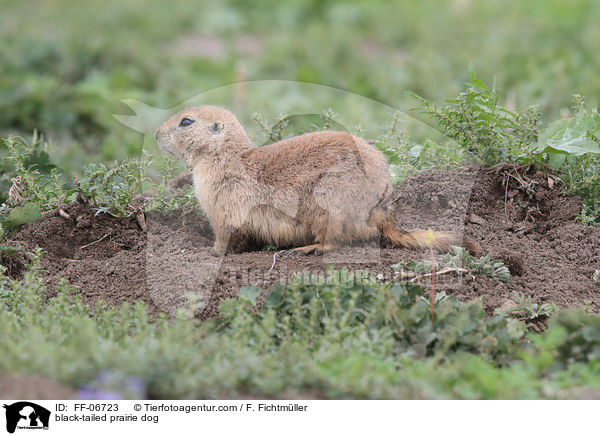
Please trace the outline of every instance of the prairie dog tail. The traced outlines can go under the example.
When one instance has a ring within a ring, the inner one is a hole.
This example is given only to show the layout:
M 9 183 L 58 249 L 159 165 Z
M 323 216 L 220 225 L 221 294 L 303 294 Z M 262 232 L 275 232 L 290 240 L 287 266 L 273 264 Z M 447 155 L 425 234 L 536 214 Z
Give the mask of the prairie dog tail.
M 376 226 L 384 237 L 394 244 L 414 249 L 428 247 L 428 241 L 430 237 L 427 231 L 420 230 L 411 232 L 407 232 L 399 229 L 396 221 L 390 213 L 380 208 L 376 208 L 371 213 L 369 223 Z M 432 245 L 434 249 L 444 252 L 449 252 L 452 246 L 460 246 L 466 248 L 471 254 L 476 255 L 481 254 L 481 248 L 477 242 L 467 236 L 462 237 L 453 233 L 434 231 Z

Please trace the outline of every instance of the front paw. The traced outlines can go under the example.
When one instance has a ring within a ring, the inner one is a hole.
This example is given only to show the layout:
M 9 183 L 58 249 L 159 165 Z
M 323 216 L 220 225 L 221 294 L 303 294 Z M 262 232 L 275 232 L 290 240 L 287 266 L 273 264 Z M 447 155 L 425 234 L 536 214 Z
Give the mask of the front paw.
M 218 250 L 213 247 L 208 247 L 207 249 L 206 247 L 206 252 L 209 256 L 216 257 L 221 257 L 225 255 L 225 252 L 222 252 Z

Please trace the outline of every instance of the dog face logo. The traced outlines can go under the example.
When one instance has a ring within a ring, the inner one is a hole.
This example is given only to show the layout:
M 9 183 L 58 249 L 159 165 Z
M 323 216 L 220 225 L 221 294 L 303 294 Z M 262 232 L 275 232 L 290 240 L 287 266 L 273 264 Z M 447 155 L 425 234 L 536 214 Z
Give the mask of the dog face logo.
M 17 402 L 10 405 L 2 405 L 6 410 L 6 428 L 9 433 L 14 433 L 17 428 L 22 429 L 48 429 L 50 416 L 50 411 L 34 403 L 23 401 L 21 402 Z

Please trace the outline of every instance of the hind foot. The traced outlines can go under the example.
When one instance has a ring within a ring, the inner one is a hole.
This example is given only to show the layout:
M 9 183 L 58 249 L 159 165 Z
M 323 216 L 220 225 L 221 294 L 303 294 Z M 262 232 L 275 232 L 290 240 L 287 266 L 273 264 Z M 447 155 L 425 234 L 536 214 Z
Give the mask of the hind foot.
M 321 244 L 314 244 L 305 246 L 301 247 L 298 247 L 290 250 L 291 253 L 302 255 L 306 255 L 314 253 L 316 255 L 322 252 L 323 252 L 323 245 Z
M 329 244 L 323 245 L 325 244 L 316 243 L 318 244 L 313 244 L 305 246 L 299 247 L 289 250 L 292 254 L 293 253 L 301 255 L 305 255 L 312 254 L 317 255 L 322 254 L 334 250 L 336 246 Z

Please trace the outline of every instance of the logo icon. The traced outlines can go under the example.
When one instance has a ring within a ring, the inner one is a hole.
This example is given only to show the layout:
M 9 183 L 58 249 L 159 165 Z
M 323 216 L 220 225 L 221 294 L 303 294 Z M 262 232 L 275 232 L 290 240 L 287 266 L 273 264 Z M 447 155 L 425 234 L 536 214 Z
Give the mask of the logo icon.
M 51 412 L 43 407 L 31 402 L 22 401 L 7 405 L 2 405 L 6 410 L 6 428 L 9 433 L 14 433 L 16 429 L 48 429 L 50 416 Z

